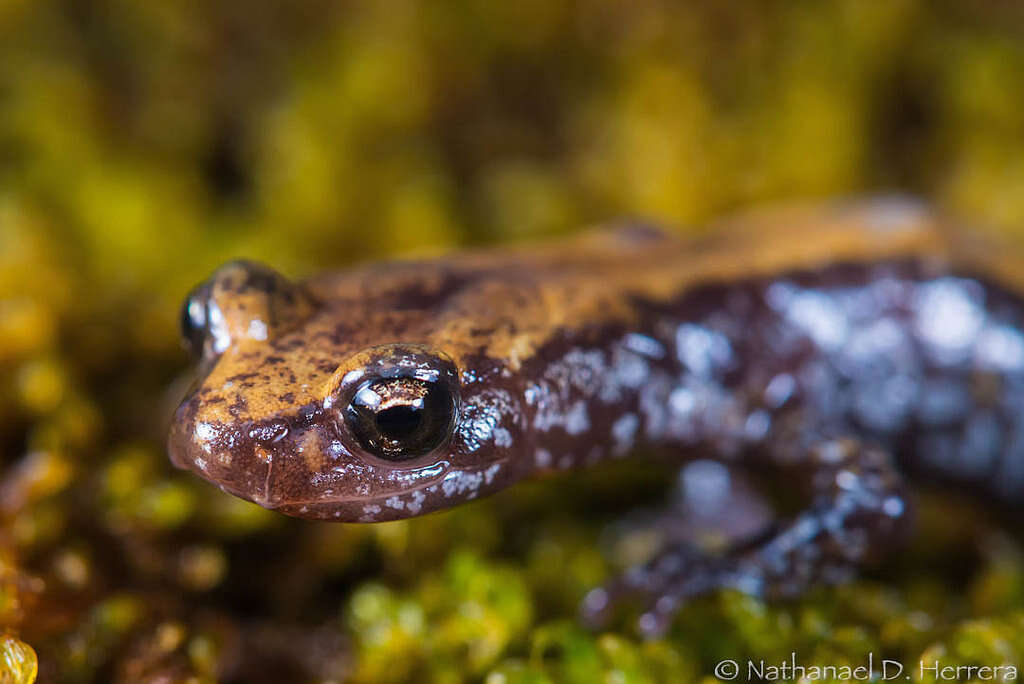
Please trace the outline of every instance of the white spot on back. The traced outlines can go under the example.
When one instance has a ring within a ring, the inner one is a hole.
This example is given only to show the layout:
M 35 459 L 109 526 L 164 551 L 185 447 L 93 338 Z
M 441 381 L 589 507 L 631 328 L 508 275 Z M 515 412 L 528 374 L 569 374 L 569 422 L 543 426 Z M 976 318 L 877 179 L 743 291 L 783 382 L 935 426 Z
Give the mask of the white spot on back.
M 614 355 L 614 379 L 623 386 L 631 388 L 636 388 L 640 386 L 647 380 L 649 373 L 649 367 L 647 361 L 637 354 L 627 349 L 616 349 Z M 611 401 L 618 397 L 613 396 Z
M 567 433 L 571 435 L 578 435 L 587 431 L 590 427 L 589 417 L 587 411 L 587 406 L 585 401 L 581 400 L 574 404 L 566 416 L 565 427 Z
M 673 390 L 669 397 L 669 407 L 674 414 L 681 416 L 686 416 L 693 412 L 697 405 L 697 401 L 693 391 L 685 387 L 680 387 Z
M 614 450 L 617 455 L 626 453 L 633 446 L 639 425 L 639 420 L 638 416 L 632 413 L 626 413 L 617 419 L 612 426 L 612 434 L 614 441 Z
M 710 377 L 712 372 L 728 365 L 732 358 L 732 350 L 728 339 L 720 333 L 698 325 L 686 323 L 679 326 L 676 331 L 677 358 L 686 366 L 690 372 L 701 377 Z
M 248 335 L 251 339 L 259 341 L 265 341 L 268 336 L 268 331 L 267 324 L 263 321 L 259 319 L 251 319 L 248 329 Z
M 211 336 L 214 342 L 213 347 L 214 351 L 218 353 L 223 353 L 230 346 L 231 338 L 222 310 L 211 301 L 208 306 L 208 325 Z
M 422 504 L 426 497 L 424 493 L 418 489 L 412 491 L 410 495 L 410 500 L 407 504 L 408 511 L 414 515 L 419 513 L 422 509 Z
M 446 476 L 441 484 L 441 488 L 444 495 L 449 498 L 462 496 L 465 495 L 465 498 L 475 498 L 481 485 L 484 480 L 484 474 L 478 471 L 469 471 L 457 470 L 451 472 Z
M 770 305 L 782 314 L 791 323 L 800 329 L 820 347 L 827 350 L 833 350 L 841 346 L 848 336 L 849 324 L 846 316 L 833 298 L 817 290 L 801 290 L 787 284 L 774 284 L 768 288 L 767 298 Z
M 545 449 L 538 449 L 535 453 L 535 464 L 540 468 L 547 468 L 551 465 L 552 459 L 551 452 Z
M 969 292 L 969 281 L 956 278 L 944 278 L 921 285 L 915 299 L 915 327 L 922 341 L 942 357 L 957 360 L 977 338 L 984 321 L 984 314 L 978 301 Z
M 778 408 L 785 404 L 793 394 L 796 388 L 796 382 L 792 375 L 785 373 L 774 376 L 766 388 L 764 394 L 764 399 L 767 405 L 771 408 Z
M 659 341 L 651 337 L 636 333 L 630 333 L 625 336 L 624 341 L 624 346 L 631 351 L 637 354 L 653 359 L 662 359 L 665 355 L 665 349 Z
M 460 420 L 458 429 L 464 443 L 470 452 L 478 450 L 489 442 L 499 447 L 507 447 L 512 445 L 512 435 L 502 424 L 505 419 L 514 413 L 514 406 L 511 396 L 507 391 L 499 389 L 490 389 L 468 398 Z
M 195 428 L 195 436 L 202 441 L 211 441 L 218 435 L 215 429 L 211 424 L 204 422 L 199 422 Z
M 684 496 L 688 506 L 701 513 L 708 514 L 715 512 L 721 505 L 727 496 L 731 487 L 731 478 L 728 469 L 720 463 L 705 459 L 700 459 L 687 464 L 680 472 L 680 478 Z
M 507 448 L 513 446 L 513 439 L 510 431 L 502 427 L 497 427 L 492 431 L 494 445 L 501 448 Z
M 762 440 L 769 432 L 771 425 L 771 418 L 768 412 L 763 410 L 758 410 L 751 413 L 747 418 L 744 424 L 744 436 L 749 440 L 755 442 Z
M 375 520 L 377 515 L 381 512 L 381 506 L 374 504 L 368 504 L 363 506 L 363 515 L 360 519 L 360 521 L 367 522 L 371 522 Z
M 987 327 L 983 330 L 978 340 L 975 360 L 983 368 L 1007 372 L 1014 371 L 1020 371 L 1024 366 L 1024 336 L 1017 330 L 1009 326 L 999 325 Z

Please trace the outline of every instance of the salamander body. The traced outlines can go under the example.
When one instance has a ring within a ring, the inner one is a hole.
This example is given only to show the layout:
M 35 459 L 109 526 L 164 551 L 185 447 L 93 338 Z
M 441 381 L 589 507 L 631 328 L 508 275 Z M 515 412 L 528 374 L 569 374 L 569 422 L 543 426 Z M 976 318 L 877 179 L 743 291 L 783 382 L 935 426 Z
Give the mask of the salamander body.
M 750 212 L 724 222 L 692 241 L 631 222 L 536 248 L 465 252 L 429 261 L 374 264 L 293 283 L 265 266 L 249 262 L 227 263 L 189 296 L 182 314 L 186 339 L 199 358 L 200 378 L 177 412 L 168 443 L 172 460 L 231 493 L 292 516 L 335 521 L 373 522 L 414 516 L 475 499 L 535 475 L 626 457 L 641 447 L 685 462 L 697 458 L 789 472 L 809 495 L 805 510 L 755 541 L 709 557 L 688 547 L 668 548 L 649 564 L 588 595 L 587 614 L 600 615 L 624 593 L 644 593 L 651 601 L 640 628 L 656 634 L 687 598 L 727 585 L 760 596 L 792 595 L 816 582 L 837 580 L 902 537 L 909 514 L 904 475 L 921 473 L 981 489 L 1013 506 L 1024 493 L 1024 287 L 1014 255 L 950 226 L 912 199 L 885 197 Z

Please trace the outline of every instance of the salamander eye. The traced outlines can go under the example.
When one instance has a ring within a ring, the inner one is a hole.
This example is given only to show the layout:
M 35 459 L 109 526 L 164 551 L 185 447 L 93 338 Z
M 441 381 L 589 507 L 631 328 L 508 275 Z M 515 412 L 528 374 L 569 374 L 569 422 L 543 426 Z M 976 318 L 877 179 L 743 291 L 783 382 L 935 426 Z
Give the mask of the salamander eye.
M 267 341 L 292 329 L 314 312 L 315 303 L 303 287 L 289 281 L 271 268 L 255 262 L 240 260 L 226 263 L 214 271 L 209 278 L 191 291 L 181 308 L 180 323 L 184 344 L 197 359 L 209 364 L 235 344 L 243 342 L 259 343 Z
M 207 304 L 208 288 L 204 285 L 193 290 L 185 300 L 182 306 L 180 314 L 180 330 L 184 346 L 196 357 L 200 357 L 203 352 L 204 343 L 209 331 L 208 326 L 208 308 Z
M 370 379 L 358 387 L 345 411 L 345 420 L 352 433 L 366 451 L 387 460 L 400 461 L 429 453 L 445 442 L 452 433 L 456 411 L 454 394 L 444 382 L 404 377 Z

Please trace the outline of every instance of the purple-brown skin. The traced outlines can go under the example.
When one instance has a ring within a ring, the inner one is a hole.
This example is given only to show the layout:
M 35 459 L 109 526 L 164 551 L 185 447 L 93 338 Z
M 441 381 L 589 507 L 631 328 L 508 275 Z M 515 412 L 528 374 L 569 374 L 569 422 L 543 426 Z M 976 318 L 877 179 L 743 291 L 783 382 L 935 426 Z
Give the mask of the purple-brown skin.
M 371 265 L 294 284 L 262 265 L 236 261 L 221 268 L 188 299 L 184 313 L 186 337 L 200 359 L 201 379 L 179 407 L 168 443 L 172 460 L 231 493 L 288 515 L 333 521 L 371 522 L 410 517 L 473 500 L 535 475 L 625 457 L 643 444 L 684 460 L 714 459 L 731 467 L 768 466 L 785 470 L 807 484 L 811 497 L 804 512 L 754 541 L 710 557 L 682 545 L 666 548 L 651 563 L 588 595 L 583 612 L 598 620 L 627 593 L 648 598 L 639 626 L 645 634 L 661 633 L 686 599 L 726 586 L 765 597 L 797 594 L 816 582 L 836 582 L 903 536 L 909 509 L 896 466 L 982 487 L 1010 502 L 1024 494 L 1024 307 L 1014 258 L 953 233 L 913 200 L 889 197 L 759 211 L 714 227 L 708 239 L 686 242 L 646 227 L 629 225 L 534 249 L 464 253 L 432 261 Z M 713 477 L 689 482 L 690 489 L 714 486 Z

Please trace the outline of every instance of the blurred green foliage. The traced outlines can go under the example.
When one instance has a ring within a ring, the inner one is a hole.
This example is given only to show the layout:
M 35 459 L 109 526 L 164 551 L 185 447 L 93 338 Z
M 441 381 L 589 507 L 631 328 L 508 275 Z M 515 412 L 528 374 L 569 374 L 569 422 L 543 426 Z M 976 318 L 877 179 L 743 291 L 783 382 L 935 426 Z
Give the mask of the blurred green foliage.
M 527 240 L 623 214 L 648 216 L 681 229 L 750 201 L 888 189 L 911 190 L 968 219 L 1024 236 L 1024 5 L 1003 1 L 852 0 L 670 3 L 657 0 L 383 2 L 116 0 L 0 0 L 0 629 L 0 681 L 32 682 L 38 653 L 41 682 L 131 682 L 704 682 L 719 658 L 782 660 L 795 648 L 808 663 L 859 663 L 868 650 L 913 662 L 925 656 L 966 663 L 1018 662 L 1024 657 L 1024 565 L 1020 543 L 968 504 L 926 503 L 915 546 L 872 579 L 778 606 L 727 593 L 693 604 L 666 639 L 642 644 L 624 619 L 604 634 L 587 633 L 573 619 L 581 594 L 611 573 L 621 550 L 601 532 L 616 515 L 659 494 L 648 478 L 584 474 L 568 496 L 564 480 L 537 484 L 444 514 L 372 527 L 316 525 L 285 519 L 225 495 L 168 465 L 162 448 L 166 419 L 183 390 L 185 359 L 176 342 L 176 310 L 186 290 L 228 257 L 262 258 L 294 276 L 387 254 L 436 252 L 456 245 Z

